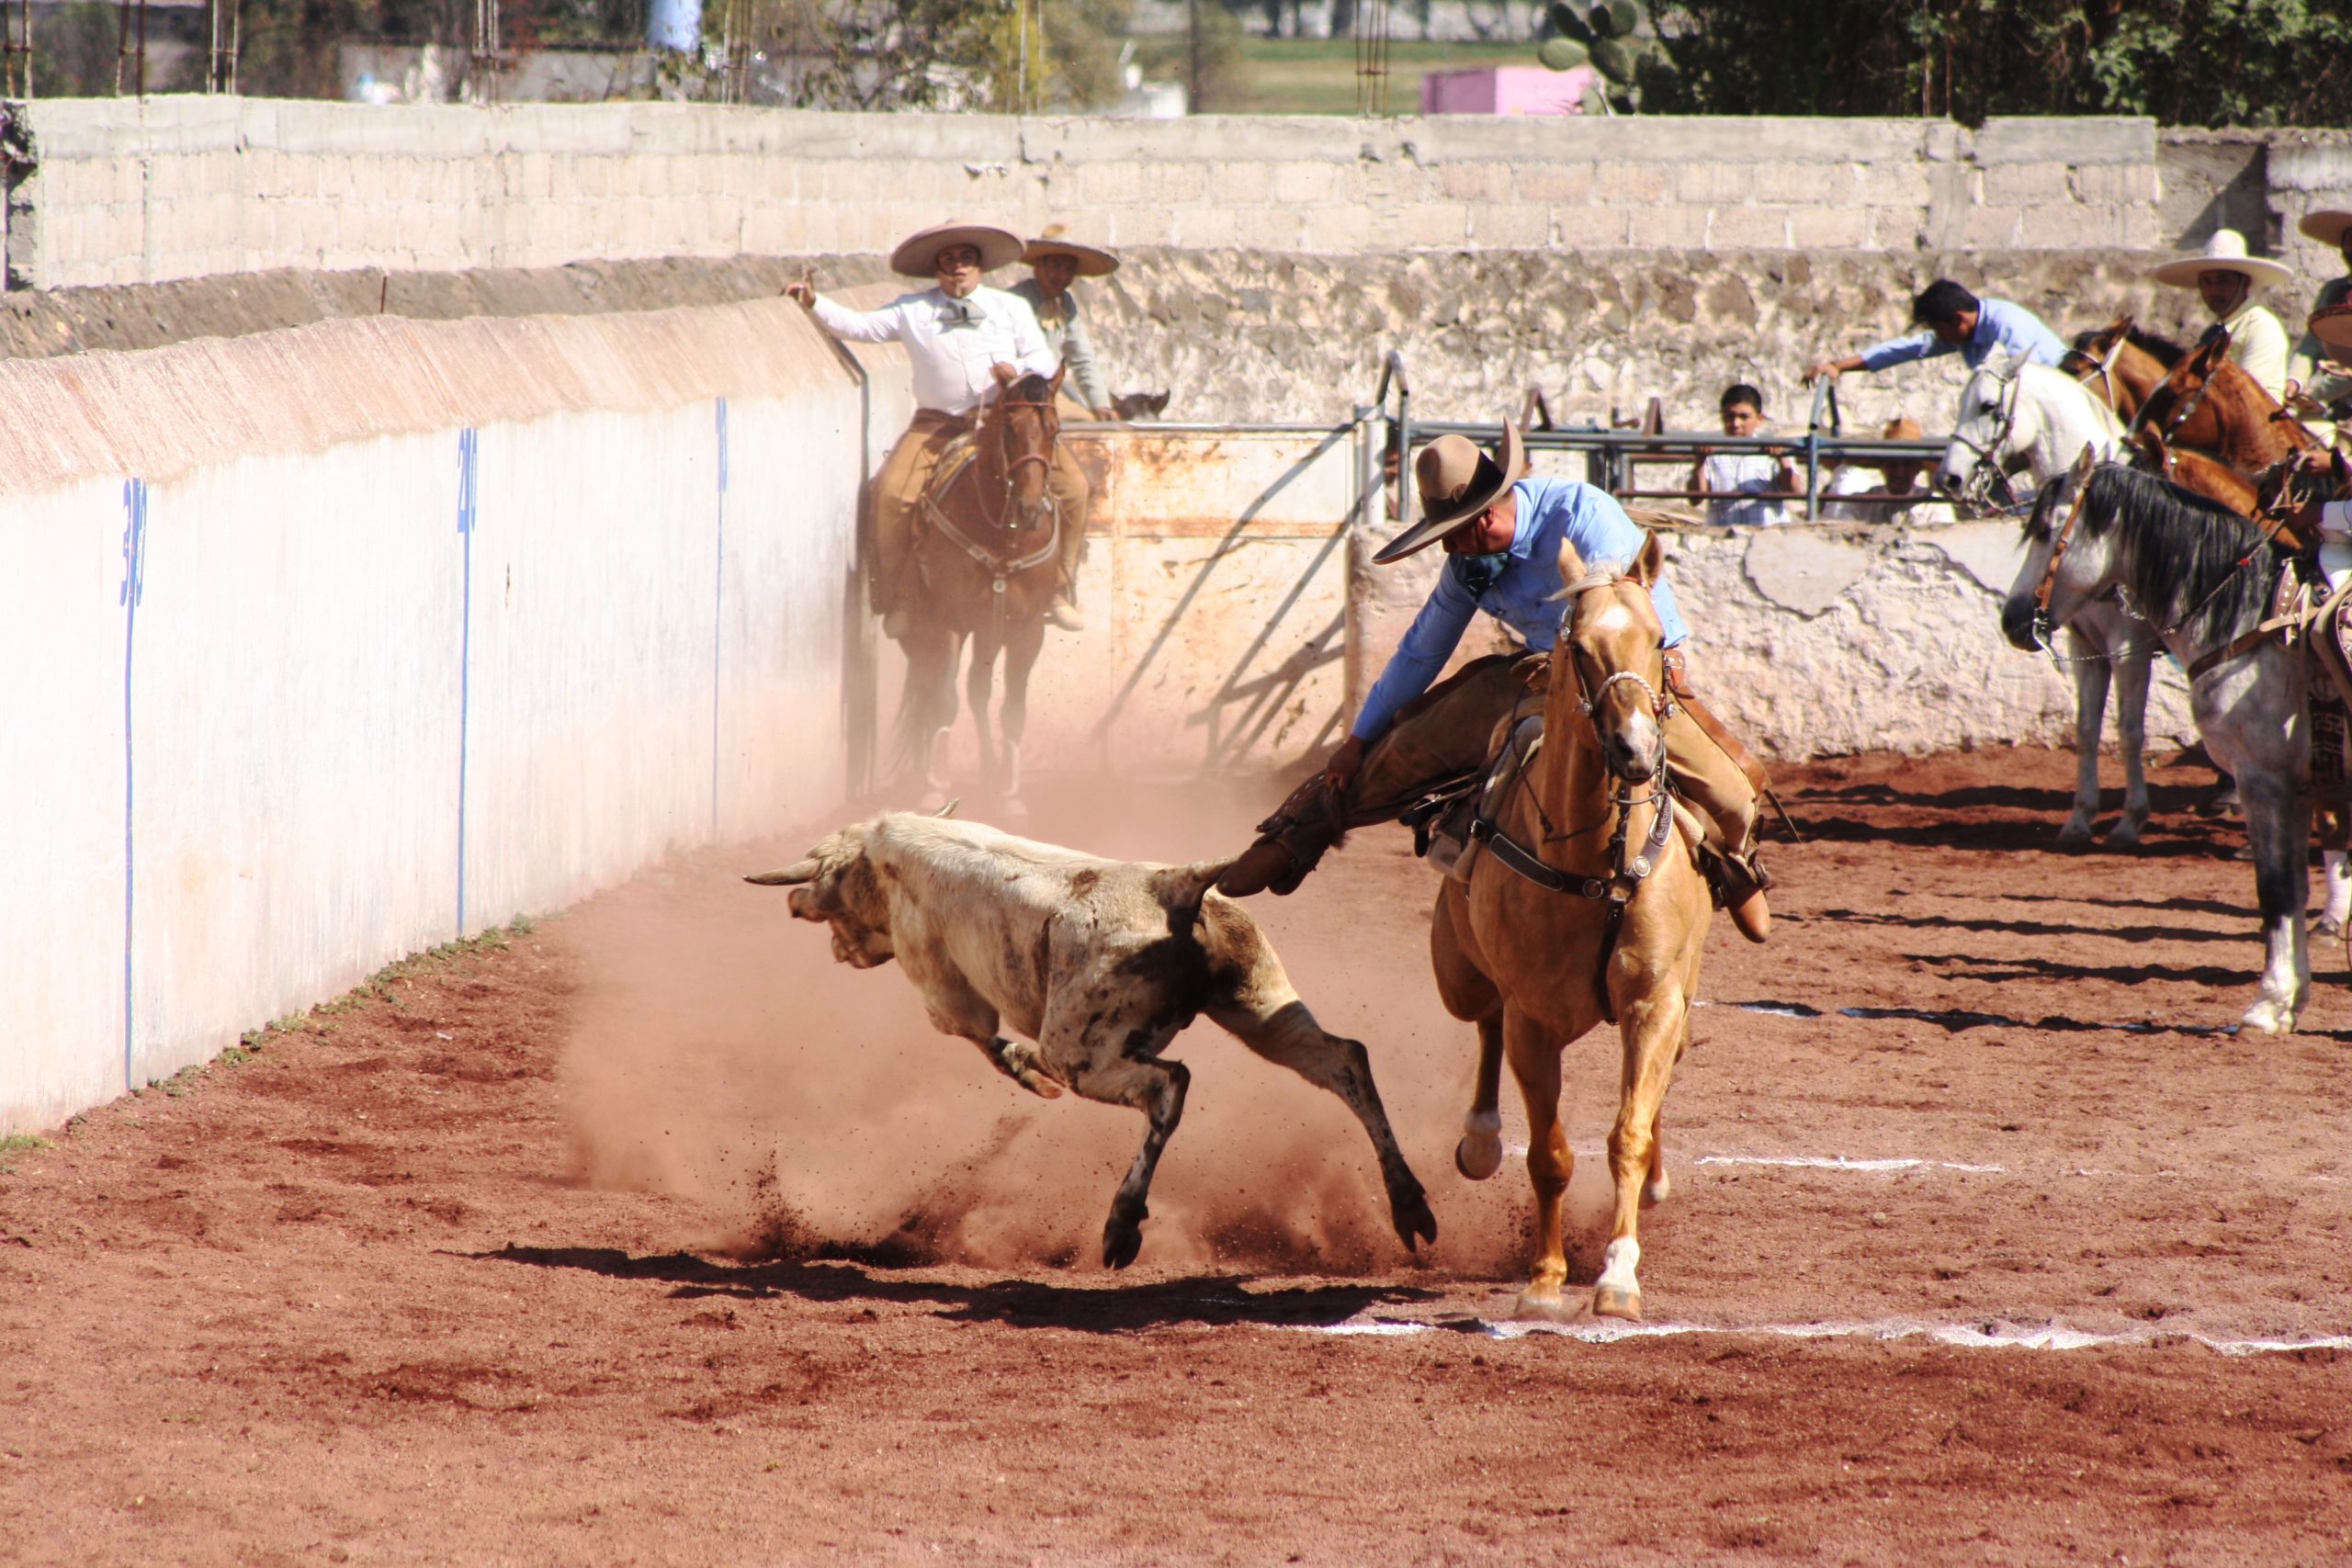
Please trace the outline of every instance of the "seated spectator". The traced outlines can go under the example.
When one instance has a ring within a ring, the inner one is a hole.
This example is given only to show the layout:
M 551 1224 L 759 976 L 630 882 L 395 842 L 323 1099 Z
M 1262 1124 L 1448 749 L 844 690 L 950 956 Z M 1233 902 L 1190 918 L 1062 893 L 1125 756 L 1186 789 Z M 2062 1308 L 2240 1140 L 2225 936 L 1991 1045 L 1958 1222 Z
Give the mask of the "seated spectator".
M 1912 524 L 1952 522 L 1953 509 L 1919 482 L 1926 464 L 1917 460 L 1894 460 L 1883 464 L 1840 463 L 1823 490 L 1821 519 Z M 1897 417 L 1883 428 L 1881 439 L 1916 441 L 1924 438 L 1920 425 L 1906 417 Z
M 1709 502 L 1710 522 L 1719 525 L 1772 525 L 1786 521 L 1785 498 L 1799 494 L 1792 466 L 1785 453 L 1743 452 L 1704 454 L 1693 468 L 1690 488 L 1702 493 L 1735 498 Z M 1744 383 L 1726 388 L 1720 400 L 1723 430 L 1731 436 L 1755 436 L 1763 431 L 1762 398 L 1759 389 Z

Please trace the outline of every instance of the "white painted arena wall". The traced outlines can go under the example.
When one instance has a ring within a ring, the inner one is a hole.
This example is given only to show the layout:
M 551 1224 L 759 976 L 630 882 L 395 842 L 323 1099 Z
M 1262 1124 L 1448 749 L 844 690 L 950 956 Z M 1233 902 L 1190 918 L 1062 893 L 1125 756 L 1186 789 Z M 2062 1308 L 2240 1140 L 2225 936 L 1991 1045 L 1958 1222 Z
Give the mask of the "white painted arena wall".
M 795 307 L 782 303 L 639 315 L 447 322 L 361 320 L 136 353 L 0 366 L 0 662 L 14 677 L 0 716 L 0 1130 L 42 1124 L 213 1055 L 262 1021 L 334 995 L 396 957 L 585 897 L 675 848 L 754 835 L 828 810 L 846 794 L 850 755 L 842 709 L 865 630 L 850 604 L 861 448 L 877 457 L 908 410 L 902 368 L 878 358 L 867 395 L 876 439 L 862 443 L 860 385 Z

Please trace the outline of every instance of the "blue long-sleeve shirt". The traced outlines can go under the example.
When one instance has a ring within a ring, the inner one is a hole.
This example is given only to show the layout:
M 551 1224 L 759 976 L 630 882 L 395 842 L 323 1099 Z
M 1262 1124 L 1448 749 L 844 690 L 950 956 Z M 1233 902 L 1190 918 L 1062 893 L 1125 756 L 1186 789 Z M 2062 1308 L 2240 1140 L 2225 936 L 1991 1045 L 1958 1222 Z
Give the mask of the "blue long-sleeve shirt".
M 1943 342 L 1929 328 L 1864 348 L 1860 355 L 1864 369 L 1877 371 L 1897 364 L 1959 352 L 1971 370 L 1980 367 L 1995 349 L 2023 350 L 2030 362 L 2056 367 L 2064 357 L 2067 347 L 2038 317 L 2022 307 L 2000 299 L 1982 298 L 1976 325 L 1967 341 L 1957 345 Z
M 1463 558 L 1449 557 L 1438 583 L 1365 699 L 1350 733 L 1367 741 L 1385 731 L 1397 710 L 1427 690 L 1455 649 L 1475 612 L 1483 610 L 1505 623 L 1535 652 L 1551 650 L 1566 604 L 1554 599 L 1564 586 L 1557 568 L 1561 541 L 1570 541 L 1589 566 L 1629 564 L 1644 546 L 1645 533 L 1607 492 L 1577 481 L 1532 476 L 1515 484 L 1516 519 L 1509 562 L 1484 592 L 1474 598 L 1463 577 Z M 1690 635 L 1669 586 L 1661 579 L 1651 589 L 1668 648 L 1679 645 Z

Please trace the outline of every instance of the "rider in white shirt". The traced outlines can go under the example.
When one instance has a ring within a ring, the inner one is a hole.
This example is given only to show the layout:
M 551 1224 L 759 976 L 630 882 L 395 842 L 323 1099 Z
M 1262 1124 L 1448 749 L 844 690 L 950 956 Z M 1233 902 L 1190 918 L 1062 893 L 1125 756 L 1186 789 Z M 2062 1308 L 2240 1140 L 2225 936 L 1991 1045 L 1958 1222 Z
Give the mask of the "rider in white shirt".
M 2275 400 L 2284 400 L 2288 374 L 2289 341 L 2282 322 L 2252 297 L 2255 286 L 2288 281 L 2292 271 L 2278 262 L 2249 256 L 2245 237 L 2234 230 L 2216 230 L 2202 251 L 2176 258 L 2152 270 L 2154 280 L 2178 287 L 2194 287 L 2222 329 L 2230 334 L 2230 357 Z
M 873 311 L 857 311 L 818 295 L 807 279 L 788 285 L 786 294 L 808 309 L 831 335 L 853 343 L 899 342 L 908 352 L 917 412 L 876 478 L 870 601 L 888 637 L 901 639 L 909 628 L 907 578 L 922 498 L 942 453 L 1002 390 L 1028 374 L 1051 377 L 1057 367 L 1028 304 L 1010 293 L 981 285 L 982 274 L 1020 258 L 1023 242 L 1006 231 L 982 225 L 948 224 L 923 231 L 901 243 L 891 256 L 891 267 L 902 276 L 935 278 L 934 288 L 907 294 Z M 1065 540 L 1065 581 L 1047 618 L 1066 630 L 1081 627 L 1069 576 L 1091 507 L 1091 491 L 1072 457 L 1057 447 L 1048 482 Z

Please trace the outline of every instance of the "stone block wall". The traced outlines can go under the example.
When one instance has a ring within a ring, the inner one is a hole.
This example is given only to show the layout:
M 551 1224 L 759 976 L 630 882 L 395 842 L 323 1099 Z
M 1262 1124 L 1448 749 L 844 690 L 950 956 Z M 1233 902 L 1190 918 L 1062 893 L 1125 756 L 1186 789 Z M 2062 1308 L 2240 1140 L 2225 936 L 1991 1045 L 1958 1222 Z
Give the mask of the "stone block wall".
M 1033 230 L 1055 220 L 1112 245 L 1337 254 L 1542 248 L 1897 254 L 1956 248 L 2145 248 L 2160 241 L 2157 133 L 2144 119 L 1996 120 L 1975 131 L 1946 122 L 1747 118 L 1199 118 L 1180 121 L 833 114 L 658 104 L 422 107 L 167 96 L 139 100 L 58 100 L 7 106 L 8 276 L 12 288 L 137 283 L 277 268 L 448 270 L 645 257 L 881 252 L 904 232 L 956 213 Z

